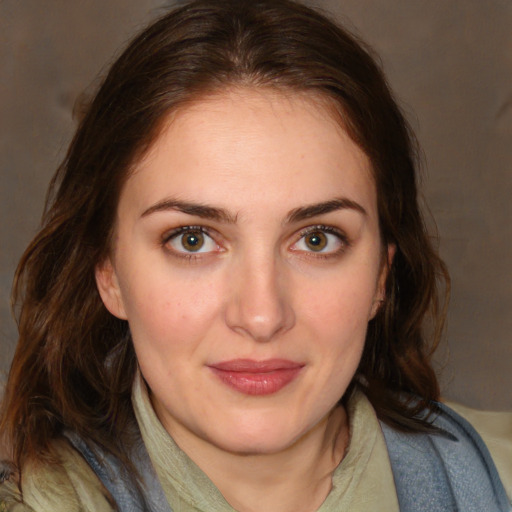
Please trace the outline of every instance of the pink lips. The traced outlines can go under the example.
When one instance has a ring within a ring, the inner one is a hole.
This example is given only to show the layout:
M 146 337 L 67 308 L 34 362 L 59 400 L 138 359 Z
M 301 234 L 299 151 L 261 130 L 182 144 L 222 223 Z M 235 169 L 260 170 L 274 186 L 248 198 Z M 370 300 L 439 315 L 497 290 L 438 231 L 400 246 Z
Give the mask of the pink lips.
M 262 361 L 258 361 L 246 359 L 238 359 L 211 364 L 209 367 L 225 384 L 242 393 L 249 395 L 267 395 L 276 393 L 290 383 L 297 377 L 304 365 L 293 361 L 278 359 L 271 359 Z

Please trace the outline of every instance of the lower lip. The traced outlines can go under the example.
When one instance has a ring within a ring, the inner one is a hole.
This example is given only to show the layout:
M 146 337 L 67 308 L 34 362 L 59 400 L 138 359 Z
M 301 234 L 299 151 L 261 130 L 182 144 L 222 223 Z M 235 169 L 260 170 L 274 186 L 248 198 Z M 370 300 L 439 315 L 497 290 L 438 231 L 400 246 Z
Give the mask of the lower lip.
M 298 367 L 278 369 L 266 372 L 256 372 L 238 371 L 222 370 L 214 367 L 210 367 L 211 369 L 223 383 L 241 393 L 248 395 L 259 396 L 268 395 L 276 393 L 292 382 L 299 374 L 302 368 Z

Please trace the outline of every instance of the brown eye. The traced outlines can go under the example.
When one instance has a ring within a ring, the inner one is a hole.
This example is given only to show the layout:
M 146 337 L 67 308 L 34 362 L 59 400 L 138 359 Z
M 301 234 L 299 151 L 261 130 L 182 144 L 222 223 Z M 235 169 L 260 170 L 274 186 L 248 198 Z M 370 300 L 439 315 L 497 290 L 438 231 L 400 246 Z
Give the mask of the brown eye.
M 312 226 L 300 232 L 300 238 L 289 248 L 293 251 L 299 251 L 303 253 L 309 253 L 311 256 L 316 255 L 325 257 L 341 255 L 350 245 L 345 234 L 338 229 L 328 226 Z
M 306 235 L 304 240 L 307 247 L 311 250 L 317 252 L 322 251 L 327 246 L 328 240 L 327 236 L 324 232 L 316 231 L 318 232 L 313 232 Z
M 165 243 L 167 247 L 178 253 L 208 253 L 218 251 L 220 250 L 219 246 L 211 236 L 205 231 L 199 228 L 185 226 L 170 236 Z
M 203 233 L 199 231 L 190 231 L 181 235 L 181 245 L 185 251 L 190 252 L 196 252 L 200 250 L 203 246 L 205 241 Z

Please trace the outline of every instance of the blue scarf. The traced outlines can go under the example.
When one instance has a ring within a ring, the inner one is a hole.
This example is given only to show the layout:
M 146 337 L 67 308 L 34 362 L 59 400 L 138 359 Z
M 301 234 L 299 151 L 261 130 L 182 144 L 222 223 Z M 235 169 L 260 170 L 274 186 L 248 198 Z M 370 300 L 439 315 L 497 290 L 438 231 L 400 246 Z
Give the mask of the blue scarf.
M 387 446 L 401 512 L 512 512 L 512 508 L 489 452 L 482 439 L 468 422 L 444 404 L 437 404 L 440 412 L 431 423 L 439 430 L 435 433 L 401 433 L 380 422 Z M 96 449 L 92 450 L 81 438 L 68 432 L 67 437 L 81 453 L 114 499 L 120 512 L 172 512 L 154 470 L 142 440 L 135 446 L 132 459 L 142 478 L 142 482 L 136 484 L 117 459 Z

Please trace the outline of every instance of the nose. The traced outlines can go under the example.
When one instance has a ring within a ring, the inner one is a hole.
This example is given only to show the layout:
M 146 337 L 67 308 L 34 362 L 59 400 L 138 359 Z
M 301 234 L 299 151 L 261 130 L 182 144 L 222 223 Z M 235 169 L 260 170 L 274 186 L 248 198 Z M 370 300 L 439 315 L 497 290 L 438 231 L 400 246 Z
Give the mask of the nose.
M 290 292 L 284 273 L 279 271 L 276 259 L 272 257 L 266 258 L 252 257 L 241 263 L 230 277 L 231 290 L 225 312 L 227 325 L 233 330 L 242 335 L 259 342 L 268 342 L 292 328 L 295 323 L 295 314 L 289 298 Z

